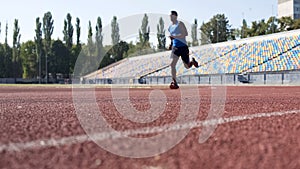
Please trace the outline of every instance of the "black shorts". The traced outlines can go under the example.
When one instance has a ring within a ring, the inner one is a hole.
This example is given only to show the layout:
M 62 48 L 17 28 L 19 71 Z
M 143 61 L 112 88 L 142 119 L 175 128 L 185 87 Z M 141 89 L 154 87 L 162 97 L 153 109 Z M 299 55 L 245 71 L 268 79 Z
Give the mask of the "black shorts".
M 176 47 L 173 46 L 172 49 L 172 54 L 177 55 L 175 56 L 181 57 L 182 61 L 187 64 L 189 64 L 190 60 L 189 62 L 189 50 L 188 46 Z

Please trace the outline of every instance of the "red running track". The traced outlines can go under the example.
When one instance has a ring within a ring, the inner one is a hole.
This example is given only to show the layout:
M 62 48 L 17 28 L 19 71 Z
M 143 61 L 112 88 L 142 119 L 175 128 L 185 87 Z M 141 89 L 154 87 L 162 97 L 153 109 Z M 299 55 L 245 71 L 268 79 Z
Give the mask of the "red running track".
M 300 87 L 254 87 L 250 86 L 236 87 L 228 87 L 223 118 L 255 116 L 253 119 L 242 119 L 225 123 L 219 124 L 210 138 L 201 145 L 198 141 L 202 126 L 195 126 L 181 142 L 165 153 L 153 157 L 137 159 L 118 156 L 104 150 L 86 137 L 85 133 L 78 120 L 72 100 L 72 89 L 68 88 L 40 87 L 21 87 L 0 87 L 0 168 L 20 168 L 24 169 L 45 168 L 134 168 L 156 169 L 223 168 L 279 168 L 300 169 Z M 110 89 L 96 89 L 96 96 L 99 107 L 103 111 L 108 122 L 117 130 L 125 131 L 145 126 L 122 119 L 114 106 Z M 168 105 L 160 118 L 148 125 L 150 127 L 173 123 L 177 117 L 180 106 L 180 95 L 178 91 L 172 91 L 165 88 L 161 88 L 167 97 Z M 146 110 L 150 108 L 148 94 L 154 89 L 130 89 L 130 101 L 137 110 Z M 211 87 L 199 87 L 201 99 L 197 120 L 204 121 L 210 108 Z M 260 113 L 274 113 L 275 111 L 280 115 L 255 117 Z M 57 145 L 40 141 L 49 139 L 62 141 Z M 78 141 L 63 138 L 84 137 Z

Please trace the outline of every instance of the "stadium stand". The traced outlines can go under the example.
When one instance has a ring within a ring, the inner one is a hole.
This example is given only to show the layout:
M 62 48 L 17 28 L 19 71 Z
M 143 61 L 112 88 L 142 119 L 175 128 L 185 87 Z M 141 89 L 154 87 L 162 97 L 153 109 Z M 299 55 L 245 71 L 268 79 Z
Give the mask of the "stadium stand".
M 238 40 L 234 41 L 195 47 L 190 47 L 190 56 L 196 58 L 200 63 L 201 67 L 197 69 L 193 68 L 188 70 L 184 68 L 183 64 L 177 64 L 177 72 L 178 76 L 193 75 L 202 75 L 226 73 L 226 74 L 235 73 L 235 74 L 249 72 L 283 71 L 294 70 L 300 69 L 300 30 L 286 32 Z M 149 55 L 128 58 L 86 76 L 86 78 L 96 77 L 100 79 L 113 78 L 119 78 L 132 77 L 137 78 L 141 77 L 170 76 L 170 69 L 169 65 L 170 61 L 170 51 L 168 51 Z

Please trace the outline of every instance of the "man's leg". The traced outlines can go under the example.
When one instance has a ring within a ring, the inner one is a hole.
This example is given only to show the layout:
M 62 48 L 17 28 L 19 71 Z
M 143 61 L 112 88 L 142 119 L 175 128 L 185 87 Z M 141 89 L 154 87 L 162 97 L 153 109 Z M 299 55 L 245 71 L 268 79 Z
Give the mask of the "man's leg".
M 179 57 L 172 52 L 171 57 L 172 57 L 172 61 L 170 65 L 171 67 L 171 72 L 172 78 L 174 82 L 178 82 L 176 80 L 176 65 L 179 59 Z
M 184 47 L 180 49 L 183 50 L 179 52 L 183 52 L 181 54 L 182 60 L 186 69 L 188 69 L 192 67 L 193 65 L 197 68 L 199 67 L 198 64 L 198 63 L 193 57 L 191 62 L 190 60 L 189 57 L 189 49 L 188 47 Z
M 191 68 L 192 66 L 191 62 L 189 63 L 182 62 L 184 63 L 184 67 L 187 69 Z
M 192 57 L 192 61 L 187 63 L 184 61 L 183 62 L 186 69 L 188 69 L 192 67 L 193 66 L 196 68 L 200 67 L 199 66 L 197 61 L 193 58 Z

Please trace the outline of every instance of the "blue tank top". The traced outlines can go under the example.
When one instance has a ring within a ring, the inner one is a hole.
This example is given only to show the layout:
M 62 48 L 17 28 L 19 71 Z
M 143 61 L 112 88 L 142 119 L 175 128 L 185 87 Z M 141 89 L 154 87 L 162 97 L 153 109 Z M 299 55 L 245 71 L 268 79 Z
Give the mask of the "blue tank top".
M 170 32 L 171 36 L 177 36 L 182 33 L 180 30 L 179 25 L 179 21 L 177 21 L 177 22 L 174 26 L 173 24 L 169 26 L 168 31 Z M 187 45 L 187 43 L 185 38 L 180 38 L 176 39 L 173 39 L 173 46 L 178 47 L 188 46 Z

